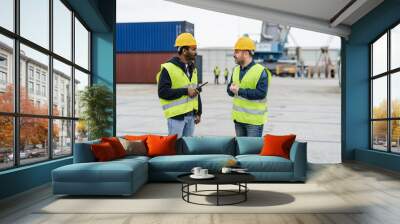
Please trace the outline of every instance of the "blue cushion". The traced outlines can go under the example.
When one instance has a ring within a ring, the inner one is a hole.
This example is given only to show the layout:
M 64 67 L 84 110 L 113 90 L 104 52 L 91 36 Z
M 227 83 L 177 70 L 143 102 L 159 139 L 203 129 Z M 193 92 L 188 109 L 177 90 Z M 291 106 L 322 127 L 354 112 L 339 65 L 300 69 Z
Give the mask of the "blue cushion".
M 201 167 L 206 168 L 213 172 L 219 171 L 225 164 L 226 166 L 227 161 L 231 159 L 236 159 L 230 155 L 217 155 L 213 154 L 211 155 L 183 155 L 165 156 L 161 156 L 155 157 L 149 160 L 149 170 L 153 172 L 156 171 L 160 171 L 167 172 L 171 171 L 176 172 L 190 172 L 193 167 Z
M 201 136 L 197 137 L 183 137 L 181 141 L 181 145 L 180 150 L 182 151 L 178 151 L 178 154 L 194 155 L 205 154 L 219 154 L 234 155 L 235 151 L 235 143 L 233 137 L 214 137 Z
M 236 151 L 236 155 L 253 154 L 258 154 L 260 153 L 263 146 L 263 138 L 261 137 L 236 137 L 237 144 Z
M 96 160 L 91 150 L 91 145 L 100 143 L 100 140 L 92 140 L 94 141 L 90 141 L 79 143 L 75 143 L 74 147 L 73 160 L 74 163 L 78 163 L 95 162 Z
M 243 168 L 247 168 L 250 172 L 293 172 L 293 165 L 292 161 L 289 160 L 282 157 L 272 156 L 249 155 L 239 155 L 235 157 L 239 161 L 239 165 Z

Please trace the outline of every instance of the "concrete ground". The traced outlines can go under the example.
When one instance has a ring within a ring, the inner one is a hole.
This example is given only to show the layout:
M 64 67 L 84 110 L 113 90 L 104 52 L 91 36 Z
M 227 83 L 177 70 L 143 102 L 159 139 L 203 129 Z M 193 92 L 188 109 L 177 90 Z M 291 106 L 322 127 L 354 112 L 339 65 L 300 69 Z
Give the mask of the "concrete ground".
M 298 79 L 273 77 L 268 94 L 269 120 L 264 127 L 264 133 L 280 135 L 292 133 L 297 134 L 297 140 L 308 142 L 308 161 L 312 163 L 341 163 L 340 142 L 341 136 L 340 131 L 341 125 L 340 110 L 341 112 L 340 91 L 337 78 L 333 80 L 321 79 Z M 132 134 L 167 134 L 167 123 L 163 115 L 158 99 L 156 85 L 130 84 L 119 84 L 117 88 L 117 135 Z M 203 88 L 201 95 L 203 103 L 203 114 L 201 123 L 196 127 L 195 135 L 200 136 L 210 135 L 215 136 L 231 136 L 235 135 L 233 123 L 231 119 L 231 99 L 227 94 L 225 85 L 209 85 Z

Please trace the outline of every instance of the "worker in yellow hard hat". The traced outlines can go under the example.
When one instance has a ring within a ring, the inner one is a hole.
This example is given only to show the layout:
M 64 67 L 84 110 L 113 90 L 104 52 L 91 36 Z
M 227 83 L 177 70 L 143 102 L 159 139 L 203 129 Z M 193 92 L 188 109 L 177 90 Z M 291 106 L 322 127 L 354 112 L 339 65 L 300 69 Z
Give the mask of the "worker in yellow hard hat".
M 267 68 L 254 62 L 253 58 L 256 47 L 254 41 L 247 36 L 243 36 L 238 39 L 234 47 L 234 58 L 237 65 L 234 69 L 229 83 L 227 87 L 227 91 L 229 96 L 233 97 L 232 119 L 233 119 L 235 126 L 236 136 L 249 136 L 258 137 L 262 136 L 263 128 L 268 116 L 267 101 L 267 92 L 271 79 L 271 73 Z
M 225 80 L 224 84 L 227 84 L 229 73 L 229 72 L 228 68 L 225 68 L 224 73 L 224 80 Z
M 195 128 L 195 124 L 200 123 L 202 110 L 201 98 L 199 94 L 201 89 L 197 88 L 198 82 L 197 70 L 194 63 L 195 61 L 197 46 L 197 42 L 191 33 L 183 33 L 178 35 L 175 42 L 175 46 L 177 49 L 177 55 L 165 63 L 161 64 L 161 68 L 156 77 L 158 88 L 158 95 L 163 110 L 164 116 L 167 120 L 169 135 L 177 134 L 179 138 L 183 136 L 192 136 Z
M 221 72 L 221 71 L 218 65 L 216 66 L 215 66 L 213 71 L 215 79 L 214 77 L 214 84 L 218 85 L 219 83 L 219 76 Z

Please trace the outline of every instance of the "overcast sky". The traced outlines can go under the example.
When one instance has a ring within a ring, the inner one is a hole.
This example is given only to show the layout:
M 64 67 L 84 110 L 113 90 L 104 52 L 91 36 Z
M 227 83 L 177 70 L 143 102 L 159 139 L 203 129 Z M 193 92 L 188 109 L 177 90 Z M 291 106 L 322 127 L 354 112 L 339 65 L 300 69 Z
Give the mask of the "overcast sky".
M 117 0 L 117 22 L 143 22 L 166 21 L 180 21 L 185 20 L 195 25 L 195 36 L 198 42 L 198 47 L 232 47 L 238 37 L 246 33 L 250 35 L 253 39 L 258 40 L 260 35 L 262 22 L 258 20 L 250 19 L 217 12 L 186 6 L 162 0 L 148 0 L 144 1 L 134 0 Z M 340 38 L 335 36 L 309 31 L 291 27 L 291 35 L 300 47 L 316 47 L 325 46 L 329 43 L 330 48 L 340 48 Z M 289 38 L 288 47 L 297 45 Z

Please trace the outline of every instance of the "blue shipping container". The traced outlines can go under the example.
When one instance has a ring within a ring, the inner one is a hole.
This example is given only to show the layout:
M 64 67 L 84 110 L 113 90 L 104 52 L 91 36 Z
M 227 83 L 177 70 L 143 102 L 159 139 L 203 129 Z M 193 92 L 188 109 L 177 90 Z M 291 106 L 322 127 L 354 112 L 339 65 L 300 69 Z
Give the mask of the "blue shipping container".
M 151 52 L 173 52 L 177 50 L 174 46 L 175 40 L 180 33 L 187 32 L 194 34 L 194 25 L 188 22 L 184 21 L 180 21 L 176 22 L 154 22 L 132 23 L 117 23 L 117 32 L 116 43 L 117 53 Z

